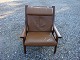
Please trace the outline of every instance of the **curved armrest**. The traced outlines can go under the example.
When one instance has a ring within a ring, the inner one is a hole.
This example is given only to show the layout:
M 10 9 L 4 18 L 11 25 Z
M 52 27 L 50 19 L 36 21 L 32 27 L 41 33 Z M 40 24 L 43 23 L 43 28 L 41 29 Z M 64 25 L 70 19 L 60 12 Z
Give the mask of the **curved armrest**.
M 25 26 L 20 37 L 21 38 L 25 38 L 26 36 L 26 29 Z
M 60 38 L 62 37 L 58 31 L 55 25 L 54 26 L 54 31 L 57 35 L 59 39 Z

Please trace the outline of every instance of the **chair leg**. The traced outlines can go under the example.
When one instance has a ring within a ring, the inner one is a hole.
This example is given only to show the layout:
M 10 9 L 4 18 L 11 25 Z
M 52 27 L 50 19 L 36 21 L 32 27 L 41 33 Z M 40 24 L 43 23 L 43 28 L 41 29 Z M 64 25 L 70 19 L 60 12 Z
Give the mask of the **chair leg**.
M 26 46 L 24 44 L 24 54 L 26 54 Z
M 56 53 L 57 45 L 54 47 L 54 55 Z

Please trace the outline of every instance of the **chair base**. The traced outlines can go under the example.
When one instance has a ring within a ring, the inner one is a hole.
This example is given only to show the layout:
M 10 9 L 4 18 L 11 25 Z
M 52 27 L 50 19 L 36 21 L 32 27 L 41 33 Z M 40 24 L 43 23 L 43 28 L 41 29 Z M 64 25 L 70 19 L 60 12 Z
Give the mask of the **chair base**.
M 56 45 L 54 48 L 54 55 L 56 53 L 57 47 Z
M 26 54 L 26 46 L 24 44 L 24 54 Z

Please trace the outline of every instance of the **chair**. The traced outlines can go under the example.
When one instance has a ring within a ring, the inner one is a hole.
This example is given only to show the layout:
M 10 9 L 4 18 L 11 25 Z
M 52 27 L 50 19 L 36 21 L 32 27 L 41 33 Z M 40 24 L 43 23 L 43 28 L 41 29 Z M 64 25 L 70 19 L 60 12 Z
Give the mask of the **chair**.
M 32 7 L 27 5 L 25 7 L 25 26 L 21 35 L 21 37 L 23 40 L 24 53 L 26 54 L 26 46 L 54 46 L 54 55 L 56 52 L 56 50 L 58 42 L 58 37 L 60 37 L 60 35 L 57 30 L 55 24 L 54 26 L 55 12 L 55 6 L 49 7 L 38 7 L 40 6 L 36 7 Z

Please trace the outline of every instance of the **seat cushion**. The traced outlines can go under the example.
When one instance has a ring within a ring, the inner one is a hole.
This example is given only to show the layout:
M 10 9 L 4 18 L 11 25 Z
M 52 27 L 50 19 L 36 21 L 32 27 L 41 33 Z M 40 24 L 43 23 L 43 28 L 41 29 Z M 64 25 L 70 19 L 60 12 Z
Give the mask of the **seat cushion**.
M 50 32 L 28 32 L 25 42 L 25 45 L 30 46 L 53 46 L 57 45 L 57 43 L 54 38 Z

